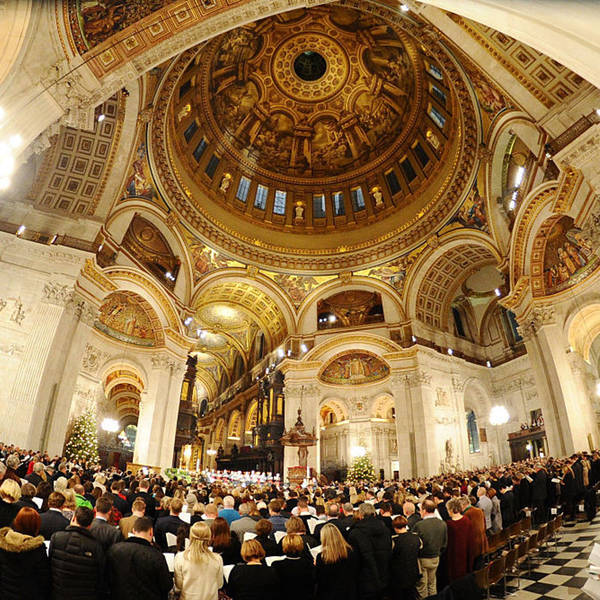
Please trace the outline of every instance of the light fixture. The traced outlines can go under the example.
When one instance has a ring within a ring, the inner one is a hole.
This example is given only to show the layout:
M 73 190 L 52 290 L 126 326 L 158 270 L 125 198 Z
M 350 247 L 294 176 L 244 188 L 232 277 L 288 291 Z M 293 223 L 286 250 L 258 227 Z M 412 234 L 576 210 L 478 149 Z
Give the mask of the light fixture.
M 9 139 L 9 145 L 14 149 L 15 149 L 19 148 L 22 144 L 22 138 L 20 135 L 16 134 L 12 135 Z
M 202 331 L 199 327 L 196 331 L 198 337 L 200 337 L 200 336 L 202 332 Z
M 54 234 L 49 243 L 50 245 L 54 244 L 57 239 L 58 235 L 56 234 Z
M 288 349 L 287 352 L 287 356 L 291 356 L 292 351 L 290 350 L 292 349 Z
M 211 448 L 207 450 L 207 455 L 212 456 L 216 455 L 217 453 L 217 451 L 216 450 Z
M 489 368 L 493 367 L 492 366 L 492 365 L 490 361 L 491 360 L 487 360 L 486 362 L 486 366 Z
M 184 321 L 184 325 L 187 326 L 189 326 L 193 320 L 191 316 L 188 316 Z
M 600 396 L 600 380 L 596 382 L 596 393 L 599 397 Z
M 328 319 L 329 321 L 329 323 L 335 323 L 337 319 L 335 315 L 331 314 L 333 315 L 329 315 Z
M 403 3 L 403 4 L 400 5 L 400 10 L 403 12 L 409 12 L 410 9 L 408 5 Z
M 191 457 L 192 453 L 192 449 L 190 445 L 186 445 L 184 448 L 183 455 L 186 461 L 190 461 L 189 460 Z
M 411 338 L 412 342 L 415 343 L 417 342 L 417 339 L 415 335 L 412 335 Z
M 519 187 L 523 180 L 525 173 L 525 167 L 521 166 L 519 166 L 516 173 L 515 178 L 515 187 Z
M 16 232 L 16 235 L 19 236 L 23 234 L 25 232 L 26 228 L 24 225 L 20 225 Z
M 98 248 L 98 252 L 101 252 L 103 248 L 103 244 L 104 243 L 100 244 Z
M 510 200 L 508 207 L 510 211 L 511 211 L 515 210 L 516 206 L 516 201 L 514 198 Z
M 533 449 L 533 447 L 531 443 L 527 443 L 529 444 L 526 444 L 526 448 L 530 453 Z
M 175 277 L 173 275 L 170 271 L 168 271 L 165 273 L 165 277 L 171 281 L 175 281 Z
M 365 447 L 363 446 L 353 446 L 351 449 L 351 456 L 354 458 L 358 458 L 363 457 L 365 456 L 367 452 Z
M 283 358 L 285 354 L 285 353 L 284 349 L 280 347 L 277 352 L 279 358 Z
M 494 288 L 496 289 L 494 291 L 496 296 L 499 297 L 502 295 L 501 292 L 502 291 L 498 288 Z
M 545 155 L 545 156 L 547 159 L 551 159 L 552 158 L 552 154 L 550 152 L 546 152 Z
M 453 350 L 452 348 L 448 348 L 447 352 L 449 355 L 453 355 Z
M 108 417 L 103 419 L 101 423 L 101 427 L 104 431 L 113 433 L 117 431 L 119 427 L 119 424 L 117 420 Z
M 599 116 L 600 118 L 600 108 L 597 108 L 595 111 L 597 116 Z M 0 117 L 1 119 L 1 115 Z
M 489 421 L 491 425 L 498 426 L 503 425 L 507 423 L 510 417 L 508 411 L 505 406 L 497 405 L 491 408 L 489 417 Z
M 307 352 L 308 349 L 306 345 L 304 343 L 302 344 L 301 345 L 301 350 L 303 353 Z
M 104 121 L 106 117 L 105 114 L 101 113 L 100 113 L 97 118 L 98 122 L 100 122 Z

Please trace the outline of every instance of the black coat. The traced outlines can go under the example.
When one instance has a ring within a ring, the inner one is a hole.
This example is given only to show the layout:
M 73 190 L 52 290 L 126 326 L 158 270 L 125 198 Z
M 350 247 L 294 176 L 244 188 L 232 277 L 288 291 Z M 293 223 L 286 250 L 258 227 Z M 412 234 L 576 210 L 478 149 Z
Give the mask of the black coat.
M 107 554 L 108 577 L 111 590 L 111 600 L 132 600 L 136 598 L 147 600 L 166 600 L 169 592 L 172 587 L 172 578 L 163 554 L 146 540 L 136 537 L 130 537 L 126 541 L 115 544 L 110 548 Z
M 256 536 L 255 540 L 259 542 L 262 546 L 265 552 L 266 557 L 273 556 L 280 556 L 280 547 L 274 539 L 269 536 Z
M 320 543 L 320 533 L 323 527 L 327 524 L 331 524 L 337 527 L 343 536 L 346 532 L 346 527 L 344 523 L 338 518 L 334 518 L 324 522 L 320 523 L 316 525 L 314 530 L 313 537 Z
M 32 472 L 32 473 L 26 476 L 25 478 L 28 482 L 33 484 L 36 488 L 37 490 L 38 485 L 43 481 L 44 481 L 41 476 L 34 472 Z
M 41 514 L 41 524 L 40 533 L 44 538 L 44 539 L 49 541 L 51 539 L 53 532 L 65 530 L 69 525 L 69 520 L 63 516 L 63 515 L 60 511 L 51 509 Z
M 387 588 L 389 583 L 389 566 L 391 555 L 391 536 L 388 530 L 382 522 L 374 517 L 369 517 L 356 521 L 349 531 L 348 539 L 358 557 L 358 569 L 359 597 L 363 600 L 380 597 Z
M 0 498 L 0 528 L 5 527 L 11 526 L 14 519 L 22 506 L 17 503 L 9 503 Z
M 533 483 L 531 487 L 531 498 L 533 504 L 539 503 L 543 503 L 547 497 L 547 473 L 542 469 L 536 472 Z
M 327 564 L 323 562 L 322 554 L 317 554 L 316 565 L 317 589 L 316 596 L 318 600 L 357 600 L 357 558 L 355 553 L 351 550 L 347 559 L 338 561 L 337 563 Z
M 111 525 L 106 521 L 96 517 L 93 521 L 89 530 L 92 534 L 101 544 L 105 554 L 112 545 L 119 542 L 123 539 L 119 528 Z
M 228 595 L 234 600 L 279 600 L 283 597 L 280 592 L 280 582 L 275 570 L 265 565 L 257 565 L 239 564 L 234 566 L 230 573 L 226 587 Z
M 289 557 L 279 561 L 275 561 L 272 566 L 277 573 L 282 586 L 281 591 L 281 597 L 284 597 L 288 600 L 308 600 L 313 597 L 316 578 L 315 575 L 315 568 L 311 559 L 302 556 L 298 558 L 291 558 Z
M 35 537 L 28 536 L 15 532 L 9 528 L 2 528 L 0 532 L 0 597 L 4 600 L 47 600 L 50 596 L 50 569 L 43 538 L 39 536 Z
M 156 517 L 156 501 L 150 493 L 138 491 L 128 497 L 129 507 L 130 512 L 134 500 L 139 497 L 143 499 L 146 504 L 145 515 L 153 519 L 157 518 Z
M 166 552 L 169 546 L 165 534 L 170 533 L 176 536 L 180 527 L 188 528 L 187 524 L 177 516 L 169 515 L 158 519 L 157 519 L 154 530 L 154 533 L 156 542 L 163 552 Z
M 393 548 L 390 566 L 390 584 L 391 596 L 394 597 L 394 590 L 404 590 L 412 588 L 416 585 L 419 575 L 418 555 L 421 544 L 419 536 L 415 533 L 407 532 L 399 534 L 393 536 Z
M 508 490 L 503 494 L 501 493 L 499 494 L 503 528 L 505 528 L 512 524 L 516 521 L 515 502 L 514 494 L 512 490 Z
M 69 526 L 66 530 L 54 533 L 51 539 L 49 551 L 52 581 L 52 600 L 99 600 L 105 598 L 106 592 L 105 565 L 105 555 L 101 544 L 88 530 L 75 526 Z

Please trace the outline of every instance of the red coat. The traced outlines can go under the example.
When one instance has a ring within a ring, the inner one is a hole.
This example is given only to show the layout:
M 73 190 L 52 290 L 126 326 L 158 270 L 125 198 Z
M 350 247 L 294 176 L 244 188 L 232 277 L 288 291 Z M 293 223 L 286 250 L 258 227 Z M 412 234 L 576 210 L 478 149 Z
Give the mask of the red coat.
M 471 572 L 475 556 L 473 556 L 473 542 L 472 526 L 469 519 L 464 517 L 458 520 L 450 520 L 446 522 L 448 534 L 447 561 L 449 581 L 451 582 L 464 576 Z
M 485 517 L 482 510 L 474 506 L 470 506 L 463 512 L 463 516 L 470 520 L 472 532 L 472 555 L 474 559 L 482 555 L 487 552 L 489 547 L 486 534 L 485 521 Z

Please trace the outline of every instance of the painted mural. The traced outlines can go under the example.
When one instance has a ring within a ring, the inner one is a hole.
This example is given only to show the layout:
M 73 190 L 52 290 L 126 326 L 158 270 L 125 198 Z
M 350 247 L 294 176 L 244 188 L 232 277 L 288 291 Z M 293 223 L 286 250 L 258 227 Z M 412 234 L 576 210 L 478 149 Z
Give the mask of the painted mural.
M 378 381 L 385 378 L 389 375 L 390 371 L 389 367 L 379 358 L 371 354 L 364 352 L 351 352 L 339 356 L 326 366 L 320 375 L 321 380 L 326 383 L 346 385 L 358 385 Z
M 148 313 L 150 309 L 143 306 L 146 301 L 133 293 L 115 292 L 109 296 L 100 309 L 98 318 L 94 325 L 97 329 L 110 336 L 121 341 L 142 346 L 156 346 L 155 328 L 152 322 L 152 316 Z
M 158 194 L 153 184 L 150 169 L 147 158 L 145 142 L 141 142 L 138 146 L 126 181 L 125 190 L 125 197 L 138 197 L 150 200 L 154 200 L 158 198 Z
M 489 226 L 486 211 L 485 201 L 480 192 L 477 181 L 475 181 L 472 189 L 459 210 L 456 218 L 458 222 L 467 227 L 481 230 L 489 233 Z
M 271 279 L 287 292 L 295 306 L 298 307 L 307 295 L 320 285 L 335 278 L 335 276 L 310 276 L 298 275 L 270 272 L 264 272 L 264 274 Z
M 583 237 L 581 230 L 575 227 L 571 217 L 562 216 L 554 225 L 548 234 L 544 252 L 544 272 L 545 294 L 552 294 L 565 289 L 577 283 L 587 276 L 598 264 L 599 260 L 598 256 L 594 254 L 590 242 Z
M 238 261 L 229 259 L 186 232 L 185 237 L 187 246 L 191 254 L 194 270 L 194 277 L 196 282 L 205 275 L 217 269 L 231 267 L 245 268 L 246 265 Z

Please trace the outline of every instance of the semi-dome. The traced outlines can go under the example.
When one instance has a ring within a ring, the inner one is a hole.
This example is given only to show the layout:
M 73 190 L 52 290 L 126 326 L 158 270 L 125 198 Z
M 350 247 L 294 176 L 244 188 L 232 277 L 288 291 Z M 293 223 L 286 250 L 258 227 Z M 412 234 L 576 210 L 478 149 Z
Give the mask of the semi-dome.
M 395 16 L 395 21 L 339 6 L 323 6 L 307 10 L 297 10 L 251 23 L 186 52 L 177 60 L 159 93 L 159 104 L 163 109 L 153 123 L 152 151 L 164 190 L 196 232 L 232 254 L 274 266 L 313 270 L 333 270 L 370 262 L 404 251 L 432 233 L 456 210 L 474 165 L 476 127 L 471 100 L 459 69 L 437 42 L 422 43 L 423 25 L 416 20 Z

